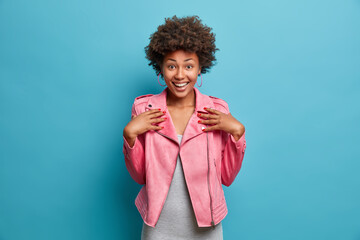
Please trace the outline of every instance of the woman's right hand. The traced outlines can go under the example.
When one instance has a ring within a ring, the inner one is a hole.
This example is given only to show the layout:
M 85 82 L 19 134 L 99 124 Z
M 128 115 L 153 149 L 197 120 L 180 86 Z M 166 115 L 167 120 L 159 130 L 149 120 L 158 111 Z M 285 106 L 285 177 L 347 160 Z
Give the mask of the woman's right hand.
M 151 109 L 153 110 L 146 111 L 132 118 L 130 122 L 125 126 L 123 133 L 124 137 L 128 140 L 130 146 L 134 144 L 130 144 L 134 142 L 137 136 L 150 130 L 159 130 L 163 128 L 163 127 L 156 125 L 157 124 L 166 120 L 168 118 L 162 118 L 160 117 L 164 115 L 164 112 L 158 109 Z

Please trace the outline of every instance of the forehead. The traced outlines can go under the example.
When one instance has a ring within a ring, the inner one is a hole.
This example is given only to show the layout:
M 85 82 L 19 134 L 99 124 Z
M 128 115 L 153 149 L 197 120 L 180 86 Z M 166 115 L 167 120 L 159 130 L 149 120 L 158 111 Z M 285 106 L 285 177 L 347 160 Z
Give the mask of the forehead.
M 170 52 L 165 55 L 164 60 L 168 60 L 169 58 L 177 60 L 187 59 L 191 58 L 196 61 L 198 61 L 198 57 L 196 53 L 192 52 L 188 52 L 181 49 L 178 50 Z

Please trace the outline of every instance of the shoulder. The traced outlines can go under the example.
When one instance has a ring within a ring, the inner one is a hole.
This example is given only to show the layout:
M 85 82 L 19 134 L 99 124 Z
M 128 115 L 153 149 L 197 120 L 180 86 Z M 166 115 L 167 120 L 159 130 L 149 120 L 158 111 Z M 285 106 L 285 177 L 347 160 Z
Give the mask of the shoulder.
M 148 101 L 150 97 L 151 97 L 155 94 L 144 94 L 146 95 L 142 95 L 135 97 L 132 107 L 132 115 L 136 115 L 141 113 L 142 112 L 141 109 L 144 109 L 143 105 L 147 104 Z
M 210 98 L 213 102 L 216 110 L 218 110 L 222 112 L 229 113 L 229 110 L 228 103 L 224 100 L 220 98 L 212 96 L 209 96 Z
M 134 102 L 135 105 L 142 104 L 142 103 L 146 103 L 149 99 L 150 97 L 154 95 L 155 94 L 144 94 L 146 95 L 142 95 L 135 97 Z

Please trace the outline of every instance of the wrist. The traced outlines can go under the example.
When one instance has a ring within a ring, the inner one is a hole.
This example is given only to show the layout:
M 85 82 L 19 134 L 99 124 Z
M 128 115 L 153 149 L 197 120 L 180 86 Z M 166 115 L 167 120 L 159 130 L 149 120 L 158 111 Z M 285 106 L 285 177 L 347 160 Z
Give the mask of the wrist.
M 245 128 L 242 126 L 238 128 L 233 130 L 230 134 L 233 136 L 236 141 L 237 141 L 241 138 L 245 131 Z
M 129 130 L 126 126 L 123 131 L 123 134 L 126 139 L 135 139 L 137 136 L 137 134 L 132 132 L 133 131 L 129 131 Z

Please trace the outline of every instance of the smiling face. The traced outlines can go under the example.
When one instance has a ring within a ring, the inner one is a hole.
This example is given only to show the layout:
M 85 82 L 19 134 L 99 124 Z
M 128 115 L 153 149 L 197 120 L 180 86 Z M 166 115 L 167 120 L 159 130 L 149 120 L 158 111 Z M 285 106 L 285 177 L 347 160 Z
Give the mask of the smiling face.
M 161 67 L 164 78 L 169 91 L 168 93 L 170 98 L 174 100 L 181 98 L 183 100 L 186 98 L 194 97 L 194 93 L 193 88 L 201 71 L 198 57 L 196 53 L 187 52 L 181 49 L 168 53 L 164 58 L 163 63 Z

